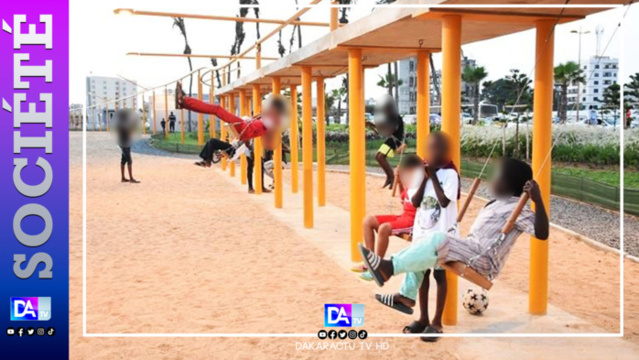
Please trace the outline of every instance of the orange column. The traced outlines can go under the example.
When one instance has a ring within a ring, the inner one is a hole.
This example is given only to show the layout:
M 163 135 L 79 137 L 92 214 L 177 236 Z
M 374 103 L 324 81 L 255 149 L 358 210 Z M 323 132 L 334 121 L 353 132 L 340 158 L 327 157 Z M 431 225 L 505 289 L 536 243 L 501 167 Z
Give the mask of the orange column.
M 246 91 L 243 89 L 239 89 L 239 97 L 240 117 L 244 117 L 248 116 L 248 108 L 247 104 Z M 240 172 L 241 184 L 246 185 L 247 183 L 247 161 L 246 156 L 244 153 L 240 155 Z
M 209 115 L 209 138 L 214 138 L 216 134 L 216 119 L 214 115 Z M 215 101 L 215 84 L 214 73 L 215 72 L 211 71 L 211 83 L 209 97 L 209 103 L 214 105 Z
M 325 206 L 326 202 L 325 171 L 325 99 L 324 78 L 319 76 L 316 80 L 317 102 L 317 173 L 318 183 L 317 187 L 318 195 L 318 206 Z
M 553 63 L 554 51 L 554 41 L 553 28 L 555 24 L 554 20 L 539 20 L 536 25 L 536 60 L 534 84 L 534 95 L 533 144 L 532 167 L 535 178 L 539 185 L 546 210 L 550 210 L 551 178 L 551 161 L 550 154 L 551 150 L 552 132 L 553 81 L 554 73 Z M 538 315 L 546 314 L 547 310 L 548 284 L 548 250 L 549 240 L 542 241 L 531 236 L 530 245 L 530 271 L 529 294 L 529 312 Z
M 348 108 L 350 121 L 349 126 L 349 156 L 350 178 L 350 208 L 351 260 L 357 262 L 362 260 L 358 248 L 358 244 L 363 240 L 363 230 L 362 225 L 365 214 L 365 186 L 366 182 L 365 173 L 365 152 L 365 125 L 362 111 L 363 87 L 363 78 L 362 53 L 361 49 L 349 49 L 348 56 L 349 86 L 348 90 L 349 94 L 348 98 L 349 102 Z
M 144 92 L 142 95 L 142 130 L 143 134 L 146 134 L 146 111 L 145 107 Z
M 417 155 L 424 159 L 426 154 L 426 139 L 430 131 L 430 124 L 429 120 L 430 112 L 430 86 L 429 63 L 429 52 L 425 50 L 419 50 L 417 58 L 417 132 L 417 142 L 416 149 Z
M 298 115 L 297 92 L 297 87 L 293 84 L 290 88 L 290 96 L 292 105 L 290 129 L 289 134 L 291 165 L 291 185 L 292 193 L 298 193 L 299 177 L 298 159 L 299 155 L 298 150 L 299 134 Z
M 165 127 L 164 131 L 165 139 L 169 137 L 169 128 L 168 113 L 169 115 L 168 108 L 168 89 L 169 88 L 165 87 L 164 92 L 164 111 L 165 109 L 164 115 L 165 123 Z
M 303 142 L 303 180 L 304 218 L 304 226 L 307 228 L 313 228 L 313 149 L 312 114 L 312 68 L 304 65 L 301 69 L 302 93 L 302 114 L 303 134 L 302 138 Z
M 220 140 L 223 141 L 227 141 L 227 130 L 225 124 L 221 124 L 220 133 Z M 227 167 L 227 159 L 224 157 L 222 157 L 221 162 L 221 167 L 223 171 L 226 171 Z M 220 96 L 220 106 L 225 109 L 226 105 L 225 96 Z
M 152 122 L 153 134 L 155 135 L 157 134 L 156 115 L 156 100 L 155 91 L 154 89 L 152 96 Z M 108 109 L 108 104 L 107 107 Z M 108 113 L 107 116 L 108 118 Z
M 200 113 L 198 113 L 198 146 L 201 146 L 200 147 L 204 145 L 204 114 Z M 202 82 L 200 74 L 200 71 L 197 72 L 198 86 L 198 98 L 201 102 L 203 99 L 203 89 Z M 167 125 L 168 127 L 168 122 Z
M 254 178 L 255 194 L 262 194 L 262 190 L 263 186 L 262 181 L 262 164 L 263 150 L 261 138 L 259 137 L 254 139 Z M 253 94 L 253 110 L 254 116 L 260 115 L 261 111 L 261 90 L 259 84 L 253 84 L 252 88 Z
M 274 166 L 273 170 L 274 176 L 274 204 L 276 208 L 282 208 L 283 204 L 283 191 L 282 168 L 282 136 L 280 131 L 278 131 L 275 137 L 276 144 L 273 156 L 273 162 Z M 281 90 L 281 83 L 279 77 L 272 77 L 272 94 L 280 94 Z
M 448 15 L 443 17 L 442 28 L 442 131 L 449 135 L 451 142 L 451 158 L 459 170 L 461 165 L 460 132 L 461 82 L 461 17 L 457 15 Z M 455 325 L 457 321 L 458 287 L 457 275 L 447 272 L 448 291 L 442 319 L 446 325 Z
M 228 111 L 234 114 L 236 114 L 235 100 L 235 96 L 232 92 L 228 97 L 229 101 L 228 102 Z M 235 168 L 236 166 L 235 161 L 230 161 L 230 175 L 231 177 L 235 177 Z

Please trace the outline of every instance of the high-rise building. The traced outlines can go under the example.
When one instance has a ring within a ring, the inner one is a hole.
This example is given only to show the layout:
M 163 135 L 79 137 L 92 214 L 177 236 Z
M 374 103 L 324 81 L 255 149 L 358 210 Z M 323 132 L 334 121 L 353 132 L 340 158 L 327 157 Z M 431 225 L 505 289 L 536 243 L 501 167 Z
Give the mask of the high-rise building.
M 581 62 L 583 73 L 588 83 L 578 86 L 577 84 L 568 86 L 568 105 L 571 110 L 576 104 L 578 96 L 581 109 L 590 109 L 591 105 L 595 109 L 599 109 L 602 105 L 604 91 L 611 85 L 618 82 L 618 59 L 605 56 L 592 56 L 587 60 Z M 580 89 L 580 94 L 578 95 L 578 88 Z
M 415 56 L 407 59 L 400 60 L 398 69 L 399 73 L 399 78 L 403 83 L 399 87 L 399 97 L 398 106 L 400 114 L 416 114 L 416 109 L 417 89 L 416 60 Z M 430 95 L 431 105 L 440 104 L 439 92 L 436 86 L 441 87 L 441 71 L 437 70 L 436 73 L 437 82 L 434 81 L 432 71 L 429 71 L 430 75 Z M 461 62 L 461 68 L 462 72 L 465 67 L 476 67 L 476 60 L 464 57 Z M 462 92 L 467 91 L 467 84 L 462 81 L 461 88 Z
M 89 121 L 93 124 L 92 126 L 98 127 L 97 122 L 103 127 L 106 125 L 106 121 L 112 117 L 116 108 L 130 108 L 138 111 L 138 96 L 134 96 L 138 90 L 137 86 L 134 81 L 129 81 L 121 78 L 94 76 L 86 76 L 86 101 L 88 112 Z M 116 104 L 112 101 L 117 99 L 121 99 Z M 95 117 L 98 121 L 92 121 Z M 108 103 L 108 114 L 107 109 L 106 103 Z

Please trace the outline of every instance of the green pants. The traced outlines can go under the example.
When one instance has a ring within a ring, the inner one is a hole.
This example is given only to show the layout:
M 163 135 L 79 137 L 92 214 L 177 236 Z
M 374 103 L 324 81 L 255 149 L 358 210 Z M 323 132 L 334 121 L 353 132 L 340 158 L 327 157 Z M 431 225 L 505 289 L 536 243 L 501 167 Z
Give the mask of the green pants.
M 418 290 L 423 280 L 425 271 L 430 268 L 433 268 L 438 261 L 437 250 L 439 246 L 446 237 L 445 232 L 433 232 L 420 239 L 414 239 L 410 246 L 392 256 L 391 260 L 394 268 L 394 275 L 406 273 L 400 289 L 400 294 L 405 297 L 416 300 Z

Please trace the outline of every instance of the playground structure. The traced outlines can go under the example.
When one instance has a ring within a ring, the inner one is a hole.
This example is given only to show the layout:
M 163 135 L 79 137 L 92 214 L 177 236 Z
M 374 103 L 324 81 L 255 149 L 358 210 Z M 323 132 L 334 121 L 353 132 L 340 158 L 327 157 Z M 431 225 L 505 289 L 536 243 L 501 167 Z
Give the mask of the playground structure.
M 298 193 L 298 150 L 297 87 L 302 86 L 302 165 L 303 223 L 305 228 L 314 228 L 313 151 L 317 151 L 317 206 L 326 204 L 324 122 L 317 121 L 317 146 L 313 147 L 312 116 L 312 81 L 316 82 L 318 119 L 324 119 L 324 79 L 348 73 L 350 180 L 350 245 L 352 261 L 361 261 L 357 247 L 363 237 L 361 225 L 366 212 L 365 171 L 364 70 L 412 56 L 417 57 L 417 155 L 424 156 L 425 143 L 429 130 L 430 101 L 429 96 L 429 54 L 442 52 L 442 130 L 452 138 L 452 160 L 461 165 L 460 143 L 461 79 L 461 45 L 532 29 L 536 30 L 534 89 L 534 117 L 532 143 L 532 166 L 547 206 L 550 200 L 551 136 L 552 114 L 554 29 L 556 25 L 581 19 L 588 15 L 608 9 L 600 7 L 515 8 L 507 7 L 482 8 L 436 7 L 427 8 L 383 8 L 340 28 L 337 18 L 337 8 L 330 8 L 329 33 L 281 59 L 261 57 L 261 45 L 287 25 L 326 26 L 321 23 L 306 23 L 295 20 L 312 8 L 303 7 L 285 21 L 270 21 L 278 26 L 240 54 L 212 70 L 197 70 L 198 98 L 202 99 L 204 79 L 210 78 L 210 84 L 214 84 L 214 71 L 222 71 L 222 88 L 211 86 L 209 100 L 213 103 L 218 96 L 220 105 L 243 116 L 260 113 L 261 101 L 266 94 L 280 93 L 283 87 L 289 87 L 293 107 L 290 132 L 291 166 L 291 192 Z M 545 314 L 547 310 L 548 284 L 548 242 L 531 238 L 530 251 L 529 310 L 531 314 Z M 453 325 L 457 323 L 457 277 L 448 273 L 448 298 L 444 315 L 444 324 Z M 274 154 L 275 193 L 274 204 L 276 208 L 283 208 L 281 141 L 279 136 Z M 229 83 L 226 75 L 232 71 L 231 65 L 241 59 L 255 60 L 255 71 Z M 255 161 L 255 194 L 261 194 L 261 164 Z M 136 15 L 189 17 L 189 15 L 126 10 Z M 198 114 L 198 145 L 204 144 L 204 115 Z M 235 163 L 222 159 L 221 168 L 235 177 Z M 240 181 L 246 183 L 245 159 L 242 155 Z M 168 84 L 163 87 L 165 112 L 168 113 Z M 137 53 L 141 56 L 187 56 L 179 54 Z M 255 140 L 255 154 L 263 153 L 259 138 Z M 215 121 L 209 121 L 210 137 L 216 134 Z M 229 137 L 228 130 L 223 126 L 220 131 L 222 141 Z M 237 19 L 210 16 L 201 18 L 224 21 Z M 457 1 L 438 1 L 438 5 L 452 5 Z M 151 132 L 158 133 L 155 114 Z M 154 113 L 156 93 L 154 88 L 152 95 Z M 184 142 L 184 120 L 180 130 Z M 623 4 L 627 1 L 611 1 L 610 4 Z M 310 5 L 318 4 L 322 0 L 311 0 Z M 549 1 L 560 6 L 564 1 Z M 147 115 L 145 109 L 142 117 L 145 124 Z M 262 60 L 273 62 L 262 66 Z M 111 106 L 117 110 L 117 100 Z M 536 1 L 523 2 L 532 5 Z

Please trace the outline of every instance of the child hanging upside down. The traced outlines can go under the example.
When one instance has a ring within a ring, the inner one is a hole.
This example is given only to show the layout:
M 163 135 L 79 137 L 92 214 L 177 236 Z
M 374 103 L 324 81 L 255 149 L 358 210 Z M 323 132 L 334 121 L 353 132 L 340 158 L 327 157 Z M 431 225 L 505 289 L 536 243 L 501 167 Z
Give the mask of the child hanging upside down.
M 469 235 L 463 238 L 441 231 L 430 232 L 424 235 L 422 239 L 413 239 L 411 246 L 392 256 L 390 260 L 384 260 L 371 251 L 360 245 L 360 251 L 369 271 L 378 285 L 383 286 L 385 282 L 393 276 L 404 273 L 408 274 L 422 272 L 429 268 L 452 261 L 460 261 L 482 275 L 492 279 L 500 273 L 517 238 L 524 232 L 532 235 L 541 240 L 547 240 L 549 233 L 549 222 L 538 185 L 532 178 L 532 171 L 529 165 L 519 160 L 503 158 L 491 185 L 491 191 L 495 199 L 489 202 L 479 213 L 471 227 Z M 514 229 L 503 237 L 501 230 L 517 205 L 520 196 L 523 192 L 527 192 L 535 206 L 535 213 L 526 205 L 515 222 Z M 416 284 L 402 284 L 402 292 L 416 292 Z M 396 294 L 390 298 L 402 302 L 401 297 Z M 389 306 L 394 307 L 392 301 Z
M 245 141 L 258 137 L 262 138 L 263 147 L 268 150 L 272 150 L 275 145 L 275 135 L 287 129 L 289 118 L 289 102 L 282 95 L 271 95 L 264 101 L 262 113 L 250 119 L 243 119 L 227 111 L 220 106 L 204 102 L 194 98 L 185 96 L 180 81 L 176 86 L 176 108 L 189 110 L 201 113 L 215 115 L 222 121 L 231 125 L 237 136 L 238 144 L 232 144 L 216 139 L 209 139 L 200 155 L 203 160 L 195 164 L 202 166 L 210 167 L 213 160 L 213 155 L 217 152 L 224 152 L 225 156 L 233 157 L 236 149 Z
M 414 173 L 417 169 L 422 167 L 422 160 L 416 155 L 405 155 L 399 166 L 398 173 L 399 181 L 400 199 L 403 205 L 403 212 L 399 215 L 370 215 L 366 216 L 363 223 L 364 239 L 366 248 L 376 252 L 379 256 L 383 258 L 386 252 L 388 245 L 390 236 L 406 233 L 410 234 L 412 230 L 415 217 L 415 213 L 416 209 L 408 195 L 408 184 Z M 366 272 L 366 266 L 360 265 L 353 268 L 353 272 Z M 368 280 L 373 280 L 368 273 L 363 273 L 361 279 Z M 375 240 L 375 233 L 377 233 L 377 243 Z

